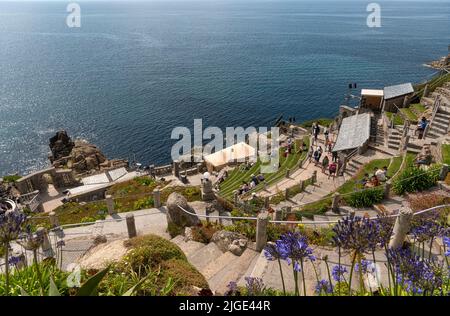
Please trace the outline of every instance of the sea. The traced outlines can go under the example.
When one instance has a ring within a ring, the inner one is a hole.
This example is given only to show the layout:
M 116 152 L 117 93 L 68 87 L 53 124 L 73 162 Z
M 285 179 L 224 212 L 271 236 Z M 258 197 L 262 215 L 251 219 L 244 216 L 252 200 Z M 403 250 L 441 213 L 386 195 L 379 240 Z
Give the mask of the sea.
M 335 115 L 343 102 L 350 83 L 356 83 L 358 88 L 351 92 L 357 95 L 360 88 L 376 88 L 408 82 L 419 83 L 434 75 L 435 70 L 423 65 L 447 54 L 450 41 L 450 1 L 274 0 L 162 0 L 149 1 L 0 1 L 0 175 L 15 173 L 25 174 L 48 165 L 49 138 L 63 128 L 73 138 L 85 139 L 95 144 L 110 158 L 122 158 L 155 165 L 170 163 L 171 146 L 177 141 L 170 137 L 175 126 L 193 129 L 194 119 L 202 119 L 203 127 L 271 126 L 279 116 L 294 117 L 296 122 Z M 80 9 L 80 27 L 68 27 L 68 3 L 76 3 Z M 369 27 L 367 5 L 374 1 L 380 10 L 380 27 Z

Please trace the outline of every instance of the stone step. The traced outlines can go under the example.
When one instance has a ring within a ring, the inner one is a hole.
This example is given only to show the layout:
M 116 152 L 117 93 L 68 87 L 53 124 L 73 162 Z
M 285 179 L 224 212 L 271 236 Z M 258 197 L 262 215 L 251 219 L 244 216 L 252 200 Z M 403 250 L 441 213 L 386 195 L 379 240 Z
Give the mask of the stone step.
M 237 257 L 230 253 L 234 257 L 227 265 L 222 267 L 222 269 L 218 270 L 215 274 L 208 278 L 208 282 L 212 291 L 222 294 L 226 292 L 228 283 L 232 281 L 237 282 L 241 279 L 244 274 L 248 269 L 253 260 L 261 254 L 249 248 L 247 248 L 241 256 Z M 227 253 L 223 254 L 226 255 Z
M 436 121 L 437 122 L 443 125 L 444 126 L 448 126 L 450 122 L 450 120 L 446 118 L 435 116 L 433 123 L 433 125 Z
M 249 266 L 245 272 L 241 277 L 238 282 L 237 282 L 239 286 L 245 286 L 246 283 L 245 278 L 251 276 L 257 265 L 258 264 L 261 257 L 265 260 L 267 260 L 264 255 L 264 251 L 263 250 L 260 254 L 255 256 L 251 262 Z
M 199 242 L 193 241 L 184 241 L 184 236 L 180 235 L 177 236 L 170 240 L 180 247 L 187 257 L 194 253 L 205 246 L 205 244 Z
M 443 125 L 438 122 L 433 122 L 430 128 L 431 129 L 435 129 L 441 131 L 442 133 L 446 133 L 448 129 L 448 126 Z
M 438 135 L 436 136 L 441 136 L 446 134 L 447 133 L 443 131 L 436 128 L 432 126 L 429 131 L 430 132 L 433 134 Z
M 200 270 L 199 270 L 208 281 L 211 278 L 222 269 L 225 267 L 229 266 L 232 262 L 236 260 L 237 256 L 236 256 L 230 252 L 227 251 L 221 255 L 213 261 L 208 264 Z
M 258 258 L 258 260 L 250 276 L 262 279 L 266 287 L 275 289 L 282 290 L 282 284 L 280 274 L 280 270 L 278 261 L 269 261 L 261 254 Z M 307 290 L 307 295 L 314 295 L 314 292 L 317 281 L 316 275 L 309 261 L 304 264 L 305 282 Z M 294 292 L 295 286 L 292 269 L 292 265 L 288 265 L 285 260 L 281 260 L 281 265 L 285 282 L 286 290 L 289 292 Z M 327 270 L 323 270 L 321 266 L 317 266 L 316 270 L 319 276 L 326 279 L 328 278 L 325 274 Z M 300 290 L 303 296 L 301 273 L 298 281 L 299 283 Z M 314 253 L 320 257 L 321 257 L 321 253 Z
M 429 138 L 436 139 L 442 136 L 443 135 L 438 135 L 434 133 L 431 131 L 427 133 L 426 137 L 427 139 Z
M 392 149 L 385 146 L 374 146 L 371 144 L 369 144 L 368 147 L 369 148 L 381 153 L 391 156 L 393 156 L 397 155 L 397 151 L 396 149 Z
M 218 258 L 219 257 L 223 254 L 222 252 L 217 246 L 214 242 L 211 242 L 190 255 L 188 257 L 189 262 L 195 266 L 199 271 L 201 270 L 211 262 Z
M 440 110 L 436 113 L 435 117 L 438 117 L 444 119 L 450 119 L 450 113 L 445 112 L 441 112 Z
M 388 143 L 388 148 L 392 149 L 399 150 L 400 144 L 396 144 Z

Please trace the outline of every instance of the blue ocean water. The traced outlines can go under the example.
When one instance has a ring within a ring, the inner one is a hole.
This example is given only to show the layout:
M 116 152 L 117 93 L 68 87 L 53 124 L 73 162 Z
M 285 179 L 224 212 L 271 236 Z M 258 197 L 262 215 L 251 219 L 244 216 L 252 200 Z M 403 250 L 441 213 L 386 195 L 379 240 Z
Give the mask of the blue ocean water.
M 381 1 L 382 28 L 368 28 L 366 6 L 371 1 L 263 0 L 183 0 L 124 2 L 117 1 L 81 2 L 81 28 L 68 28 L 65 23 L 67 1 L 41 2 L 0 2 L 0 174 L 19 171 L 23 173 L 47 165 L 48 139 L 59 129 L 66 129 L 71 136 L 84 138 L 96 144 L 110 157 L 131 158 L 133 153 L 140 162 L 160 164 L 170 161 L 171 130 L 176 126 L 193 127 L 193 118 L 203 118 L 204 126 L 261 126 L 269 124 L 280 115 L 295 116 L 297 121 L 336 114 L 349 82 L 357 82 L 359 87 L 376 88 L 408 81 L 421 82 L 434 71 L 422 65 L 446 54 L 450 38 L 450 4 L 446 1 Z

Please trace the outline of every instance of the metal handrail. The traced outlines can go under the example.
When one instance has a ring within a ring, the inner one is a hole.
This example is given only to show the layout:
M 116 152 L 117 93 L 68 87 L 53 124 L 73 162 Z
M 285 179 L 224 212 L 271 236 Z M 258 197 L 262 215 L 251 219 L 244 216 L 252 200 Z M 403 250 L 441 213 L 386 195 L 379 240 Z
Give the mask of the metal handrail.
M 258 220 L 258 217 L 235 217 L 231 216 L 211 215 L 205 215 L 193 213 L 186 210 L 179 205 L 177 205 L 182 211 L 190 215 L 205 218 L 212 218 L 236 220 L 242 219 L 247 220 Z M 269 220 L 269 223 L 290 224 L 306 224 L 310 225 L 319 224 L 336 224 L 341 220 L 327 221 L 291 221 L 273 220 Z M 413 213 L 413 216 L 415 216 L 442 208 L 449 208 L 450 204 L 444 204 L 446 205 L 441 205 L 430 208 Z M 395 218 L 399 216 L 399 214 L 393 214 L 385 216 L 387 218 Z M 380 217 L 369 217 L 368 220 L 375 220 Z

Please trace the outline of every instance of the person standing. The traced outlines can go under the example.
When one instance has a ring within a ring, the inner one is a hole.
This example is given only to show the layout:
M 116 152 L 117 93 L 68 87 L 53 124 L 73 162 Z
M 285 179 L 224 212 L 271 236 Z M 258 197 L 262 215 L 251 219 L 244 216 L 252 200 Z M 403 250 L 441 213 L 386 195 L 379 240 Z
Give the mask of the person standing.
M 326 170 L 329 164 L 329 160 L 328 155 L 325 155 L 325 156 L 322 161 L 322 172 L 325 173 L 326 173 Z

